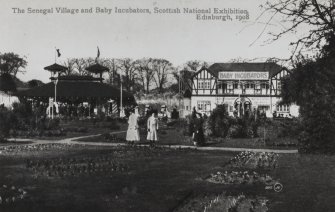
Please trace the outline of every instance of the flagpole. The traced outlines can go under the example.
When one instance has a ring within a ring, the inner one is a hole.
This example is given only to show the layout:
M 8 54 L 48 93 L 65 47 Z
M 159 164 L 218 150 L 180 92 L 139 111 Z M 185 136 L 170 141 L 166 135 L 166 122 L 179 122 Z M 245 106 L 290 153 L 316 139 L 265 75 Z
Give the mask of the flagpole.
M 55 63 L 57 63 L 57 50 L 55 46 Z

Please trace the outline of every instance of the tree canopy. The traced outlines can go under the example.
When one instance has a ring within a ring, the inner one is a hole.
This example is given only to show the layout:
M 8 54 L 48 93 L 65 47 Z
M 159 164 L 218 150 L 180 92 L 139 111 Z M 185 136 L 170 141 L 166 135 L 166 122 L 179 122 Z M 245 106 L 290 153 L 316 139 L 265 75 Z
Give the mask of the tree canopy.
M 275 41 L 281 39 L 286 35 L 290 33 L 294 33 L 302 31 L 305 28 L 310 29 L 305 33 L 298 37 L 289 44 L 293 46 L 293 51 L 291 59 L 299 55 L 303 52 L 314 50 L 319 51 L 329 40 L 329 36 L 334 36 L 335 26 L 334 16 L 335 12 L 335 5 L 333 0 L 277 0 L 273 1 L 268 1 L 261 7 L 265 8 L 264 13 L 259 18 L 264 14 L 270 14 L 264 29 L 261 33 L 263 33 L 270 23 L 278 16 L 282 16 L 280 24 L 284 28 L 278 33 L 268 32 L 272 36 L 272 40 Z
M 15 92 L 16 90 L 16 84 L 12 76 L 8 73 L 4 73 L 0 75 L 0 90 L 6 92 L 6 93 L 9 92 Z
M 283 80 L 282 93 L 284 103 L 297 103 L 300 107 L 302 130 L 299 141 L 300 145 L 299 150 L 302 152 L 320 152 L 335 153 L 335 54 L 335 11 L 334 2 L 330 0 L 319 1 L 315 0 L 278 0 L 274 2 L 267 2 L 265 6 L 267 11 L 273 11 L 273 16 L 280 14 L 285 16 L 285 23 L 290 25 L 279 33 L 273 35 L 275 40 L 281 39 L 285 34 L 297 31 L 303 26 L 307 25 L 310 29 L 307 33 L 291 43 L 294 48 L 291 58 L 296 57 L 293 61 L 293 69 L 291 74 L 287 78 Z M 306 55 L 314 50 L 315 57 L 311 58 Z
M 10 53 L 5 53 L 1 54 L 0 52 L 0 72 L 1 74 L 6 73 L 16 76 L 18 72 L 24 72 L 24 68 L 26 67 L 27 63 L 27 62 L 24 57 L 21 57 L 15 53 L 9 52 Z

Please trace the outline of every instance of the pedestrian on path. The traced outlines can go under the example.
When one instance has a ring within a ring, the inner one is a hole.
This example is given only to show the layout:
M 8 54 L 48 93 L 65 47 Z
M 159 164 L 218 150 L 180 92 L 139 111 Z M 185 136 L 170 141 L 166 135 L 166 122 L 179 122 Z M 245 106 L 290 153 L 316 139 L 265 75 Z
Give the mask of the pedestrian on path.
M 138 116 L 134 113 L 134 109 L 133 108 L 130 112 L 130 115 L 128 121 L 128 128 L 127 132 L 126 139 L 129 144 L 134 145 L 135 142 L 139 142 L 140 140 L 139 129 L 138 120 Z
M 194 121 L 193 130 L 193 136 L 192 134 L 193 141 L 195 146 L 203 146 L 205 142 L 205 139 L 203 131 L 203 122 L 202 115 L 200 113 L 196 113 L 196 117 Z
M 153 112 L 151 116 L 148 118 L 147 123 L 147 127 L 148 133 L 147 138 L 148 142 L 149 140 L 150 146 L 154 146 L 158 140 L 158 136 L 157 134 L 158 128 L 158 124 L 157 113 L 155 112 Z

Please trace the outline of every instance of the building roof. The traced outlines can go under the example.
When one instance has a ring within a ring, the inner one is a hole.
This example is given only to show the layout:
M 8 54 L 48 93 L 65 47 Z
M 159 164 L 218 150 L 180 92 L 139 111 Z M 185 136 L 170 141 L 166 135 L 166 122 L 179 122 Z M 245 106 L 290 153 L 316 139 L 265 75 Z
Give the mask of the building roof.
M 269 72 L 269 76 L 271 77 L 279 72 L 284 68 L 275 63 L 215 63 L 208 68 L 208 70 L 212 73 L 217 77 L 218 77 L 218 73 L 223 71 L 228 72 Z
M 120 98 L 120 89 L 110 85 L 103 83 L 91 81 L 72 81 L 62 80 L 57 83 L 57 98 L 61 97 L 64 98 L 76 97 L 83 98 L 107 98 L 116 100 Z M 52 82 L 31 89 L 19 91 L 14 95 L 21 97 L 29 97 L 31 98 L 36 97 L 54 97 L 55 93 L 55 84 Z M 134 96 L 130 93 L 123 90 L 123 100 L 131 104 L 136 103 Z
M 63 80 L 70 81 L 100 81 L 100 78 L 98 78 L 88 75 L 69 75 L 65 76 L 59 76 L 58 79 L 59 80 L 65 81 Z M 50 79 L 52 79 L 51 77 Z
M 109 68 L 99 64 L 100 63 L 96 63 L 96 64 L 91 65 L 85 69 L 88 71 L 94 73 L 102 73 L 106 71 L 109 71 Z
M 52 72 L 63 72 L 68 69 L 67 67 L 60 65 L 56 63 L 53 64 L 49 66 L 44 67 L 44 69 Z

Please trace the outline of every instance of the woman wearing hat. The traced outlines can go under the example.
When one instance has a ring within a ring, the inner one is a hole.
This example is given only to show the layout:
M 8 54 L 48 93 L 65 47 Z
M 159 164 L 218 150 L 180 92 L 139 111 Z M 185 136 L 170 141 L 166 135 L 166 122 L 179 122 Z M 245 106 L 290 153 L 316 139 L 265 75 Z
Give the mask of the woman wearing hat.
M 133 144 L 140 141 L 139 131 L 138 118 L 138 114 L 137 116 L 134 112 L 134 109 L 131 109 L 130 111 L 130 115 L 128 121 L 128 128 L 127 132 L 126 139 L 129 144 Z
M 196 117 L 194 121 L 193 130 L 193 141 L 195 146 L 200 146 L 204 145 L 205 141 L 205 139 L 203 131 L 203 122 L 202 115 L 200 113 L 196 113 Z
M 148 132 L 147 139 L 150 143 L 151 146 L 154 146 L 158 139 L 157 133 L 158 129 L 158 125 L 157 112 L 153 112 L 151 116 L 148 118 L 147 123 L 147 128 Z

